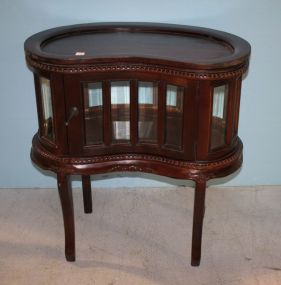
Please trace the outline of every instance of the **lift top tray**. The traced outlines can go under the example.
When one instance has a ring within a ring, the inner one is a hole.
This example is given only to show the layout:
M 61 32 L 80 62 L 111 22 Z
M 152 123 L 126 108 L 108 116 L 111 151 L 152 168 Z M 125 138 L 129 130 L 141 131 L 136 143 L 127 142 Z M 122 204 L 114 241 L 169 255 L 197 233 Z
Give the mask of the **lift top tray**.
M 166 24 L 134 23 L 99 23 L 97 24 L 86 24 L 55 28 L 35 34 L 28 39 L 25 44 L 26 55 L 31 59 L 52 63 L 67 65 L 77 63 L 120 62 L 138 62 L 181 66 L 185 68 L 206 69 L 232 68 L 243 63 L 250 53 L 250 46 L 248 42 L 234 35 L 227 33 L 210 29 L 187 26 Z

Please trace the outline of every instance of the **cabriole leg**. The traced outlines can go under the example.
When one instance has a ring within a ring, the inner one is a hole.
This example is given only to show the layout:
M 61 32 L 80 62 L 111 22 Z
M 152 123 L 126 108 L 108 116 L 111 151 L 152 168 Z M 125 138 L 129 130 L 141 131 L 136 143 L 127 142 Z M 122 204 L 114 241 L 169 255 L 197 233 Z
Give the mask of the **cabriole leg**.
M 87 213 L 92 213 L 92 198 L 91 187 L 91 183 L 90 176 L 82 176 L 82 182 L 83 194 L 84 212 Z
M 73 202 L 72 191 L 70 183 L 69 178 L 68 176 L 64 174 L 58 173 L 57 176 L 58 189 L 61 203 L 64 223 L 65 237 L 65 256 L 67 261 L 75 261 L 75 232 L 74 217 Z
M 206 181 L 197 181 L 196 183 L 194 199 L 194 203 L 193 224 L 192 247 L 192 251 L 191 264 L 193 266 L 199 266 L 200 264 L 201 254 L 202 232 L 203 222 L 205 207 L 205 199 L 206 185 Z

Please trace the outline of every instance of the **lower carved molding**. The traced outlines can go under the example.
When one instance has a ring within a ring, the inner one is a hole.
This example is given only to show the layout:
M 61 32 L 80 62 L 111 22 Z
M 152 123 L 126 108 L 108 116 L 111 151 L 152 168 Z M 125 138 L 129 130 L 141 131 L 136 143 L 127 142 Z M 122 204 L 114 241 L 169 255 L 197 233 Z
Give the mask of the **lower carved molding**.
M 176 160 L 161 156 L 142 154 L 118 154 L 87 157 L 69 157 L 56 155 L 46 150 L 41 144 L 36 134 L 33 140 L 33 144 L 31 152 L 31 159 L 42 167 L 57 172 L 63 172 L 72 174 L 93 173 L 102 173 L 119 171 L 138 172 L 144 172 L 168 176 L 176 178 L 189 179 L 197 181 L 202 181 L 232 173 L 239 168 L 242 163 L 242 152 L 243 146 L 240 139 L 235 150 L 226 157 L 220 160 L 205 162 L 195 162 Z

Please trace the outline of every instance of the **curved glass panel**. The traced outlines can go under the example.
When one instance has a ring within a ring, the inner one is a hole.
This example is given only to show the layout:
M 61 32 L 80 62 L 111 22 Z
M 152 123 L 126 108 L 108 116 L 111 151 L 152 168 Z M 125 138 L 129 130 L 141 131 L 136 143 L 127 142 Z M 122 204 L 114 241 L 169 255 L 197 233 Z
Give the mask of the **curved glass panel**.
M 111 83 L 111 107 L 112 129 L 112 140 L 114 141 L 119 140 L 117 141 L 124 140 L 130 140 L 130 81 L 116 81 Z
M 139 141 L 144 142 L 148 142 L 157 143 L 157 122 L 158 88 L 157 83 L 153 82 L 139 82 L 138 89 L 138 133 Z
M 227 114 L 228 92 L 228 87 L 227 85 L 223 85 L 221 86 L 215 87 L 213 90 L 213 98 L 212 119 L 211 141 L 211 149 L 214 149 L 224 145 L 226 142 L 226 122 Z
M 83 83 L 84 101 L 84 110 L 85 132 L 85 141 L 86 145 L 99 144 L 103 142 L 103 111 L 102 82 L 96 82 L 94 83 Z
M 182 143 L 183 121 L 183 100 L 184 88 L 179 86 L 171 85 L 167 85 L 166 98 L 166 125 L 165 144 L 169 147 L 175 149 L 182 149 Z
M 42 134 L 41 135 L 49 139 L 50 140 L 54 140 L 54 124 L 53 120 L 52 99 L 50 83 L 50 80 L 46 78 L 42 77 L 40 77 L 40 84 L 41 92 L 43 120 Z

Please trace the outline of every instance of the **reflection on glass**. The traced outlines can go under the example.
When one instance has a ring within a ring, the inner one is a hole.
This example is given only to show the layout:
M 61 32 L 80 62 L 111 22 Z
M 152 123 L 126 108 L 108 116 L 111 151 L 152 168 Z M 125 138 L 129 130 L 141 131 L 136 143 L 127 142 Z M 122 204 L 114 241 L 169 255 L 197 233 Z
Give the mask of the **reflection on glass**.
M 212 121 L 211 146 L 211 149 L 213 149 L 221 146 L 225 144 L 226 134 L 226 115 L 227 111 L 228 91 L 228 87 L 227 85 L 223 85 L 221 86 L 215 87 L 213 91 L 213 100 Z
M 113 141 L 120 140 L 130 140 L 130 81 L 117 81 L 115 82 L 111 82 L 111 106 L 112 128 L 112 133 Z
M 177 149 L 182 149 L 182 144 L 183 112 L 183 100 L 184 88 L 179 86 L 171 85 L 167 85 L 166 98 L 166 125 L 165 144 L 169 147 Z
M 93 83 L 83 83 L 84 101 L 84 109 L 85 131 L 85 141 L 86 145 L 98 144 L 103 142 L 103 112 L 102 89 L 102 82 L 97 82 Z
M 157 83 L 149 82 L 139 82 L 138 91 L 138 117 L 139 115 L 138 122 L 138 131 L 139 141 L 157 142 L 157 102 L 158 90 Z
M 42 77 L 40 77 L 41 95 L 42 100 L 43 118 L 43 136 L 51 140 L 55 139 L 54 138 L 54 129 L 53 120 L 52 101 L 52 97 L 51 93 L 50 80 L 46 78 Z
M 180 87 L 172 85 L 168 85 L 167 87 L 166 104 L 168 106 L 177 107 L 177 100 L 178 88 Z

